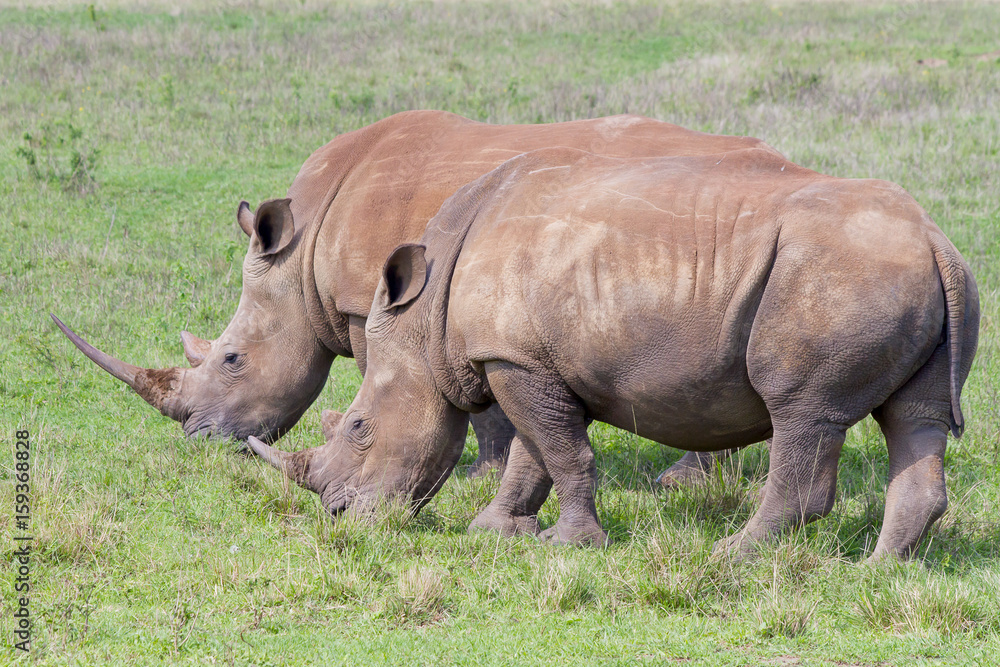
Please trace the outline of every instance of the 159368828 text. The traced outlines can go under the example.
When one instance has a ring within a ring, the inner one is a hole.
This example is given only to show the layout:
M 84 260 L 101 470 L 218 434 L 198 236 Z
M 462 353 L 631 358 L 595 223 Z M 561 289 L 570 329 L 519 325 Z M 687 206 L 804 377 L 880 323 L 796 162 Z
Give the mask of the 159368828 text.
M 17 650 L 29 652 L 31 640 L 30 593 L 31 581 L 30 574 L 31 554 L 30 515 L 31 505 L 30 482 L 31 463 L 30 434 L 29 430 L 19 430 L 15 432 L 16 440 L 14 455 L 14 481 L 15 485 L 14 520 L 15 529 L 14 540 L 18 543 L 12 557 L 12 563 L 15 574 L 14 581 L 14 645 Z

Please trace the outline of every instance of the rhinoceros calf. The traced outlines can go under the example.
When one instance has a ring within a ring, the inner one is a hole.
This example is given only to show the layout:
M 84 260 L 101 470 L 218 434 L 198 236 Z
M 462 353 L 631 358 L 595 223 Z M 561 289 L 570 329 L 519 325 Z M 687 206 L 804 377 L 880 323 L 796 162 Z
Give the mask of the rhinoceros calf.
M 404 112 L 335 139 L 308 158 L 283 199 L 263 202 L 254 215 L 244 201 L 238 208 L 238 223 L 251 242 L 243 266 L 242 296 L 236 314 L 221 336 L 212 342 L 181 332 L 185 354 L 193 368 L 143 369 L 120 361 L 92 347 L 56 320 L 61 329 L 90 359 L 127 384 L 164 414 L 182 423 L 185 433 L 275 439 L 292 427 L 320 393 L 336 355 L 353 357 L 365 373 L 365 323 L 386 255 L 399 244 L 419 239 L 444 200 L 462 186 L 519 153 L 547 146 L 569 146 L 614 156 L 691 155 L 767 145 L 754 138 L 709 135 L 633 115 L 542 125 L 493 125 L 478 123 L 443 111 Z M 481 445 L 476 470 L 500 465 L 514 430 L 496 408 L 472 420 Z M 325 431 L 336 426 L 332 413 L 322 416 Z M 701 465 L 687 458 L 683 467 Z
M 368 505 L 380 497 L 406 497 L 418 508 L 442 485 L 460 455 L 468 415 L 497 401 L 517 428 L 519 449 L 510 461 L 497 496 L 472 526 L 511 532 L 537 528 L 532 516 L 553 483 L 562 513 L 541 536 L 557 542 L 602 544 L 606 539 L 595 509 L 596 462 L 585 428 L 589 419 L 603 421 L 668 445 L 702 451 L 741 447 L 772 435 L 770 468 L 759 508 L 744 529 L 719 545 L 739 553 L 780 532 L 828 514 L 834 501 L 838 459 L 847 428 L 872 413 L 886 436 L 890 465 L 884 524 L 873 555 L 908 556 L 947 504 L 942 462 L 948 430 L 961 434 L 960 392 L 976 350 L 979 308 L 975 281 L 957 250 L 904 190 L 886 181 L 836 179 L 801 168 L 768 151 L 752 149 L 705 157 L 614 160 L 564 148 L 523 154 L 455 193 L 431 222 L 420 244 L 401 245 L 386 261 L 367 323 L 368 368 L 359 393 L 325 446 L 288 454 L 251 438 L 252 448 L 303 486 L 318 492 L 330 513 Z

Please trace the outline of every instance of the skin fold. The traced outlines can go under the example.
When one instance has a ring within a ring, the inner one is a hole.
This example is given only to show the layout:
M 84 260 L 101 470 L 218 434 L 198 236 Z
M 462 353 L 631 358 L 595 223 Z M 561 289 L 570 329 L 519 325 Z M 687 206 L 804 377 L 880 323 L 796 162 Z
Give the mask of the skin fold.
M 872 413 L 886 436 L 890 465 L 884 523 L 873 556 L 908 557 L 948 503 L 942 466 L 947 433 L 962 434 L 960 393 L 977 347 L 979 308 L 975 281 L 957 250 L 906 192 L 885 181 L 836 179 L 800 167 L 765 149 L 743 149 L 710 156 L 616 159 L 560 147 L 521 155 L 459 190 L 430 222 L 420 244 L 403 244 L 388 255 L 366 325 L 368 368 L 358 395 L 322 447 L 287 454 L 251 438 L 253 449 L 302 485 L 319 493 L 328 512 L 365 511 L 381 499 L 404 498 L 417 510 L 439 489 L 459 458 L 467 417 L 498 403 L 518 431 L 497 496 L 470 527 L 510 533 L 538 531 L 536 513 L 552 488 L 560 498 L 560 518 L 540 536 L 557 543 L 605 544 L 594 501 L 597 472 L 585 425 L 600 420 L 670 446 L 701 452 L 734 449 L 771 437 L 770 469 L 758 509 L 744 528 L 716 546 L 737 555 L 829 512 L 835 497 L 838 458 L 847 428 Z
M 216 340 L 203 340 L 185 331 L 180 334 L 191 368 L 146 369 L 132 366 L 94 349 L 57 320 L 59 327 L 94 362 L 129 385 L 164 414 L 180 422 L 188 435 L 221 435 L 244 440 L 250 435 L 273 441 L 292 427 L 321 392 L 336 355 L 354 357 L 362 374 L 366 369 L 366 323 L 384 259 L 397 245 L 418 240 L 447 197 L 511 157 L 544 146 L 568 146 L 611 156 L 695 155 L 752 147 L 771 149 L 755 138 L 709 135 L 634 115 L 540 125 L 488 125 L 443 112 L 417 111 L 398 114 L 367 127 L 337 137 L 308 158 L 283 199 L 265 201 L 253 212 L 245 202 L 239 205 L 236 219 L 250 241 L 243 267 L 243 290 L 236 314 Z M 497 406 L 472 417 L 480 452 L 472 474 L 503 466 L 514 428 Z M 701 469 L 702 461 L 685 459 L 677 470 Z M 324 426 L 336 417 L 324 414 Z

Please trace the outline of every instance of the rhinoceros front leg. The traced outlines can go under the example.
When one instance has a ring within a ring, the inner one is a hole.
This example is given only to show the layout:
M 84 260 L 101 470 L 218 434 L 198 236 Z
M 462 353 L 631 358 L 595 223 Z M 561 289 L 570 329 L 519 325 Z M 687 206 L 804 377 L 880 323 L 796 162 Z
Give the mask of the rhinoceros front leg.
M 471 416 L 471 422 L 478 442 L 479 454 L 477 459 L 469 470 L 469 477 L 477 477 L 485 475 L 494 470 L 503 473 L 508 459 L 508 455 L 515 433 L 515 429 L 513 425 L 503 412 L 499 405 L 495 404 L 485 411 Z
M 505 536 L 520 534 L 537 534 L 539 530 L 537 515 L 548 496 L 552 485 L 552 479 L 546 471 L 537 447 L 532 444 L 526 448 L 523 435 L 517 433 L 511 443 L 507 464 L 496 496 L 470 525 L 469 532 L 486 531 L 496 531 Z
M 497 400 L 518 431 L 521 445 L 550 476 L 560 504 L 560 515 L 555 525 L 539 534 L 541 539 L 556 543 L 602 545 L 607 544 L 607 534 L 602 528 L 597 515 L 595 497 L 597 480 L 596 459 L 587 434 L 587 423 L 584 407 L 562 380 L 544 369 L 527 370 L 506 362 L 492 362 L 485 365 L 489 384 Z M 519 484 L 518 480 L 512 479 L 511 484 Z
M 738 533 L 716 544 L 716 551 L 725 550 L 739 556 L 751 554 L 758 544 L 775 538 L 786 531 L 827 515 L 831 510 L 835 500 L 838 460 L 846 435 L 847 426 L 825 422 L 812 422 L 799 418 L 784 420 L 774 420 L 774 434 L 772 439 L 768 477 L 763 490 L 761 504 L 744 529 Z

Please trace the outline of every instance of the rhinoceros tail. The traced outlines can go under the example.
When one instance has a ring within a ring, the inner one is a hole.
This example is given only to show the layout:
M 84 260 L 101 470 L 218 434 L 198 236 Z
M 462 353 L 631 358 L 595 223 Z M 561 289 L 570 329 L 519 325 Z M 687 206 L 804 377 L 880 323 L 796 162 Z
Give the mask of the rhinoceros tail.
M 956 438 L 960 438 L 964 429 L 964 418 L 961 410 L 960 399 L 962 380 L 963 345 L 968 291 L 967 274 L 962 261 L 957 251 L 949 242 L 940 240 L 932 243 L 932 247 L 943 288 L 946 310 L 946 335 L 949 348 L 949 364 L 951 407 L 951 431 Z

